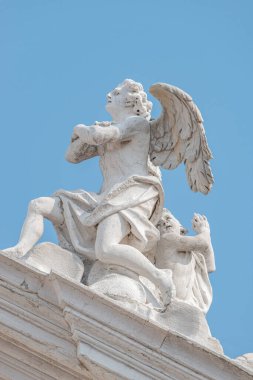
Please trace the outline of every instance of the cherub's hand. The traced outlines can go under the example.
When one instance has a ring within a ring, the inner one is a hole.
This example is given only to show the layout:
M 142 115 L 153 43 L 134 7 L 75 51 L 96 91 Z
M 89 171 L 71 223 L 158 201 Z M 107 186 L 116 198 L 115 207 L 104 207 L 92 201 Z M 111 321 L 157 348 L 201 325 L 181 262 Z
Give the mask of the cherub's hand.
M 210 232 L 210 229 L 209 224 L 205 215 L 195 214 L 197 213 L 195 213 L 192 220 L 192 226 L 195 232 L 200 233 L 206 231 Z

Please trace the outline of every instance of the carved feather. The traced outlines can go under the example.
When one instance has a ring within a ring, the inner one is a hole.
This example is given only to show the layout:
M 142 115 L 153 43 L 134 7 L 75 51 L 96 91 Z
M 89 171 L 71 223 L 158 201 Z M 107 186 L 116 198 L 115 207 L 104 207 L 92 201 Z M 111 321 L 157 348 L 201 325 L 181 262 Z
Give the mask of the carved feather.
M 211 151 L 208 146 L 203 125 L 203 120 L 200 112 L 190 96 L 186 93 L 178 88 L 164 83 L 157 83 L 150 87 L 150 93 L 159 100 L 163 108 L 162 112 L 159 118 L 150 122 L 151 129 L 150 150 L 150 158 L 154 165 L 169 169 L 175 169 L 180 163 L 184 162 L 186 166 L 186 173 L 189 185 L 193 191 L 199 191 L 205 194 L 209 192 L 214 181 L 209 162 L 212 157 Z

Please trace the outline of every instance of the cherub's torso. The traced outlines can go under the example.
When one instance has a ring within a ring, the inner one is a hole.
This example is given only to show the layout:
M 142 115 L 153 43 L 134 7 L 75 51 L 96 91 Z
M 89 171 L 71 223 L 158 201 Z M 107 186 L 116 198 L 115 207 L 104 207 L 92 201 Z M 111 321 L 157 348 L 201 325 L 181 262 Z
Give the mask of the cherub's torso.
M 192 266 L 190 264 L 192 260 L 192 252 L 181 252 L 174 248 L 173 239 L 173 234 L 164 234 L 161 238 L 158 244 L 157 250 L 156 261 L 156 267 L 164 269 L 171 269 L 173 274 L 173 281 L 176 287 L 176 295 L 178 298 L 185 299 L 188 293 L 189 284 L 191 281 Z

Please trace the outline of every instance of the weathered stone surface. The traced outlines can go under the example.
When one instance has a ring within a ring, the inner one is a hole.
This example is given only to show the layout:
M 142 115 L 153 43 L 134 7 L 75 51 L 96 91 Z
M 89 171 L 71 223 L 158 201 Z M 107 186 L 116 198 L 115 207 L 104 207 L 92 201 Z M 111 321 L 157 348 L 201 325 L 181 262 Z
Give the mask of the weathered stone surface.
M 249 353 L 245 354 L 236 358 L 235 360 L 240 364 L 243 366 L 247 367 L 248 368 L 253 372 L 253 353 Z
M 252 371 L 225 356 L 165 327 L 162 323 L 153 321 L 149 315 L 143 316 L 140 311 L 127 310 L 115 301 L 97 293 L 76 281 L 55 273 L 46 274 L 30 267 L 20 261 L 11 259 L 4 252 L 0 256 L 0 327 L 1 333 L 0 350 L 1 378 L 6 379 L 52 380 L 61 378 L 65 380 L 98 379 L 182 380 L 204 379 L 227 380 L 251 380 L 253 375 Z
M 47 272 L 53 267 L 57 267 L 62 273 L 73 278 L 76 268 L 73 273 L 65 266 L 58 263 L 50 255 L 46 261 L 43 257 L 43 246 L 38 248 L 34 247 L 43 234 L 43 221 L 45 217 L 52 222 L 58 234 L 60 246 L 70 252 L 75 252 L 84 259 L 122 267 L 150 280 L 160 293 L 160 297 L 165 308 L 176 297 L 182 301 L 190 303 L 206 312 L 211 302 L 211 289 L 207 290 L 209 283 L 207 272 L 214 270 L 214 262 L 209 263 L 211 256 L 214 261 L 210 238 L 210 229 L 205 217 L 195 216 L 199 230 L 198 239 L 182 237 L 173 240 L 173 246 L 181 240 L 189 244 L 183 244 L 186 258 L 188 251 L 197 248 L 203 256 L 202 268 L 195 277 L 202 277 L 202 282 L 192 290 L 192 294 L 198 292 L 197 301 L 193 302 L 194 295 L 185 297 L 182 282 L 175 280 L 182 276 L 183 269 L 177 270 L 178 266 L 166 264 L 165 268 L 156 265 L 148 259 L 149 252 L 156 248 L 160 235 L 157 227 L 163 215 L 163 191 L 159 166 L 169 169 L 175 168 L 181 163 L 185 162 L 187 178 L 192 190 L 207 194 L 211 188 L 213 179 L 209 164 L 211 154 L 207 142 L 200 112 L 188 94 L 178 88 L 162 83 L 154 84 L 149 90 L 161 103 L 163 111 L 158 119 L 150 121 L 152 104 L 148 99 L 142 85 L 128 78 L 107 95 L 106 109 L 113 119 L 107 122 L 96 122 L 90 126 L 79 124 L 74 128 L 70 144 L 65 157 L 69 162 L 76 163 L 100 155 L 100 166 L 104 179 L 100 193 L 91 193 L 84 190 L 59 190 L 50 197 L 42 197 L 31 201 L 18 244 L 6 250 L 10 257 L 22 258 L 30 251 L 30 257 L 23 259 L 38 268 L 43 268 Z M 203 242 L 198 245 L 189 245 L 190 240 Z M 187 274 L 185 282 L 189 282 L 192 274 Z M 72 265 L 67 255 L 61 255 Z M 203 294 L 207 294 L 207 300 L 203 300 Z M 103 285 L 108 282 L 108 278 L 103 280 Z M 203 282 L 202 271 L 206 277 Z M 140 293 L 143 285 L 139 285 Z M 73 255 L 73 265 L 76 261 Z M 177 250 L 182 248 L 174 246 Z
M 177 219 L 167 210 L 163 210 L 164 196 L 159 168 L 175 169 L 180 163 L 185 163 L 188 182 L 192 190 L 208 194 L 214 181 L 209 164 L 211 154 L 207 142 L 200 112 L 189 95 L 177 88 L 163 83 L 154 84 L 149 91 L 161 102 L 163 111 L 157 119 L 151 121 L 151 104 L 141 84 L 130 80 L 126 80 L 107 95 L 106 109 L 112 117 L 112 122 L 96 122 L 90 126 L 79 124 L 74 129 L 66 159 L 74 164 L 100 155 L 100 165 L 104 180 L 100 193 L 93 193 L 82 190 L 59 190 L 49 197 L 42 197 L 31 201 L 18 244 L 0 253 L 0 350 L 1 376 L 5 379 L 96 379 L 181 380 L 202 379 L 247 380 L 252 378 L 251 361 L 248 356 L 232 361 L 224 356 L 219 342 L 211 336 L 205 317 L 212 301 L 212 291 L 208 274 L 216 269 L 208 221 L 204 215 L 194 214 L 192 222 L 196 236 L 185 236 L 186 232 Z M 43 234 L 44 217 L 53 223 L 59 238 L 59 246 L 49 243 L 36 245 Z
M 84 265 L 81 259 L 75 254 L 55 244 L 51 243 L 41 243 L 30 250 L 26 255 L 21 258 L 22 261 L 31 266 L 38 269 L 43 272 L 48 273 L 52 271 L 62 274 L 77 281 L 81 281 L 84 271 Z

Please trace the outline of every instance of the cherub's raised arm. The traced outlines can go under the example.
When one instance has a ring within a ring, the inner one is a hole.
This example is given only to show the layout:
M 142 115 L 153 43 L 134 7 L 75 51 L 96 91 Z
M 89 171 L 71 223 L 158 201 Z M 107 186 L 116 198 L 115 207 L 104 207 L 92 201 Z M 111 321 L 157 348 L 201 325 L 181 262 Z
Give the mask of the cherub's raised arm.
M 209 273 L 215 271 L 215 262 L 214 253 L 211 242 L 210 235 L 209 231 L 204 231 L 195 236 L 180 236 L 173 234 L 169 234 L 166 236 L 166 240 L 173 241 L 173 246 L 179 251 L 186 251 L 184 252 L 193 251 L 198 251 L 202 253 L 205 258 L 207 269 Z
M 181 235 L 176 232 L 172 231 L 164 234 L 166 240 L 166 244 L 169 244 L 178 251 L 185 252 L 194 251 L 202 253 L 205 259 L 208 272 L 212 272 L 215 271 L 215 260 L 214 253 L 211 241 L 210 232 L 210 228 L 206 217 L 195 213 L 192 222 L 193 228 L 198 235 L 192 236 L 187 236 Z
M 189 244 L 191 250 L 200 251 L 203 255 L 205 258 L 207 268 L 208 272 L 213 272 L 216 270 L 215 263 L 215 258 L 213 248 L 211 243 L 210 234 L 207 232 L 203 232 L 193 237 L 183 237 L 187 240 L 184 240 L 183 245 L 185 245 Z
M 178 236 L 176 240 L 177 249 L 183 251 L 193 251 L 193 250 L 197 251 L 202 251 L 208 249 L 209 244 L 206 233 L 201 233 L 195 236 Z
M 212 272 L 215 271 L 215 260 L 213 248 L 211 242 L 210 229 L 209 224 L 206 217 L 195 213 L 192 222 L 193 228 L 197 234 L 196 236 L 180 236 L 177 243 L 178 245 L 178 249 L 182 250 L 186 250 L 199 251 L 204 255 L 208 272 Z

